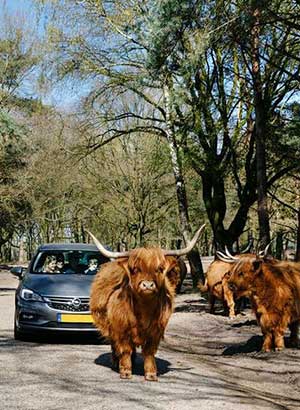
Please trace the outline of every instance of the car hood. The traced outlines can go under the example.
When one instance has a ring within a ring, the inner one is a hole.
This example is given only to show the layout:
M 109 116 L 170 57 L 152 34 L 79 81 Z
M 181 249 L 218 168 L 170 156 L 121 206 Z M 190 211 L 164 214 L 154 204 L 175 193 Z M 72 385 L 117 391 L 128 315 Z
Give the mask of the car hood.
M 56 274 L 58 275 L 50 274 L 27 274 L 22 282 L 23 286 L 32 290 L 36 292 L 42 296 L 68 296 L 89 297 L 91 284 L 93 282 L 94 276 L 90 275 L 70 274 Z

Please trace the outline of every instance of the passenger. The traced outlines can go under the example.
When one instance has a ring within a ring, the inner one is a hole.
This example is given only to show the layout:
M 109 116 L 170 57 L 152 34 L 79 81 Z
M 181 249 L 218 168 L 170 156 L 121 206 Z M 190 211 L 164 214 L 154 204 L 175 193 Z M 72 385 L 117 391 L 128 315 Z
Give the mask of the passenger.
M 59 254 L 58 256 L 57 254 L 57 262 L 56 264 L 57 270 L 59 273 L 63 273 L 64 269 L 63 271 L 64 265 L 64 256 L 63 254 Z
M 98 267 L 99 262 L 98 261 L 96 258 L 92 257 L 89 260 L 88 270 L 87 268 L 84 272 L 84 273 L 88 275 L 92 275 L 96 274 L 99 268 Z
M 57 273 L 57 261 L 56 256 L 52 255 L 48 255 L 46 261 L 46 265 L 43 271 L 43 272 L 50 273 Z
M 80 255 L 76 252 L 72 252 L 74 253 L 69 253 L 69 254 L 68 258 L 69 262 L 67 266 L 65 266 L 64 273 L 70 274 L 73 273 L 83 273 L 80 266 L 79 267 Z

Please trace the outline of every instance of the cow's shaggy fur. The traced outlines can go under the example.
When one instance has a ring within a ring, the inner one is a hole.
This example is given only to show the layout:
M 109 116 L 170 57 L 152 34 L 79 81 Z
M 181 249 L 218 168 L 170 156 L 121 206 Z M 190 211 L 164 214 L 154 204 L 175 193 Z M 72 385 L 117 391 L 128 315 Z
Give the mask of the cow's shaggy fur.
M 233 292 L 229 289 L 227 281 L 229 276 L 229 272 L 232 266 L 231 264 L 219 260 L 215 260 L 209 266 L 205 276 L 205 284 L 198 283 L 198 287 L 201 293 L 208 292 L 209 297 L 210 309 L 210 313 L 214 313 L 215 300 L 217 299 L 222 301 L 225 309 L 229 311 L 229 317 L 235 317 L 235 304 L 233 294 Z
M 241 260 L 233 265 L 230 278 L 228 282 L 230 287 L 238 297 L 247 296 L 251 299 L 252 305 L 258 321 L 261 327 L 264 338 L 263 346 L 262 350 L 267 352 L 274 348 L 281 351 L 284 347 L 284 334 L 288 327 L 291 329 L 291 345 L 297 345 L 298 341 L 298 327 L 300 320 L 300 263 L 290 262 L 281 262 L 275 259 L 271 260 L 252 257 L 242 258 Z
M 141 346 L 144 359 L 144 366 L 145 380 L 157 380 L 157 370 L 154 356 L 158 348 L 159 343 L 163 336 L 167 324 L 173 309 L 173 303 L 176 287 L 179 281 L 179 270 L 176 257 L 165 256 L 159 248 L 140 248 L 131 251 L 128 257 L 104 264 L 93 282 L 91 290 L 90 309 L 96 326 L 102 335 L 111 341 L 113 364 L 119 366 L 120 378 L 132 378 L 132 358 L 137 347 Z

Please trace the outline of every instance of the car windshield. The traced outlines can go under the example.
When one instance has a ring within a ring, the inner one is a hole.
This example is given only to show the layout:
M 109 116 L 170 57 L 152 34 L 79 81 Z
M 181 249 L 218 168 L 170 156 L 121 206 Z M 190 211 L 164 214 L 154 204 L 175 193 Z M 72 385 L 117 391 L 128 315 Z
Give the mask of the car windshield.
M 31 271 L 34 273 L 62 274 L 85 274 L 92 275 L 96 274 L 99 269 L 100 264 L 105 262 L 105 261 L 99 252 L 74 250 L 52 251 L 43 251 L 38 253 L 34 259 Z

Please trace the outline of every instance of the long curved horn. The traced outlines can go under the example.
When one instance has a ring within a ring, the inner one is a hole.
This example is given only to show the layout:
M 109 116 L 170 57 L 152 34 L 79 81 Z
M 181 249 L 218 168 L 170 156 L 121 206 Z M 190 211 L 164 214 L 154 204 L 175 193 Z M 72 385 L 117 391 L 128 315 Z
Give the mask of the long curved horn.
M 246 247 L 239 253 L 243 254 L 248 253 L 251 249 L 251 248 L 253 245 L 253 238 L 251 238 L 248 243 Z
M 224 262 L 230 263 L 234 263 L 238 261 L 240 259 L 235 257 L 233 258 L 231 258 L 219 251 L 215 252 L 217 253 L 219 259 Z
M 198 230 L 195 234 L 191 241 L 188 243 L 187 247 L 183 249 L 173 250 L 165 250 L 163 251 L 164 255 L 169 256 L 182 256 L 188 253 L 192 250 L 196 243 L 199 238 L 199 237 L 205 226 L 205 224 L 203 224 Z
M 99 241 L 91 232 L 87 231 L 88 234 L 90 235 L 101 254 L 102 254 L 108 258 L 116 258 L 129 257 L 129 253 L 128 251 L 120 252 L 115 252 L 107 250 Z
M 270 246 L 272 242 L 272 239 L 267 246 L 265 248 L 263 252 L 263 257 L 266 257 Z
M 225 251 L 227 256 L 231 259 L 235 260 L 239 260 L 239 258 L 235 256 L 232 255 L 229 251 L 226 245 L 225 247 Z
M 274 240 L 276 238 L 273 238 L 267 245 L 264 250 L 262 250 L 258 252 L 257 251 L 257 256 L 262 259 L 267 256 L 269 248 L 270 248 L 271 244 Z

